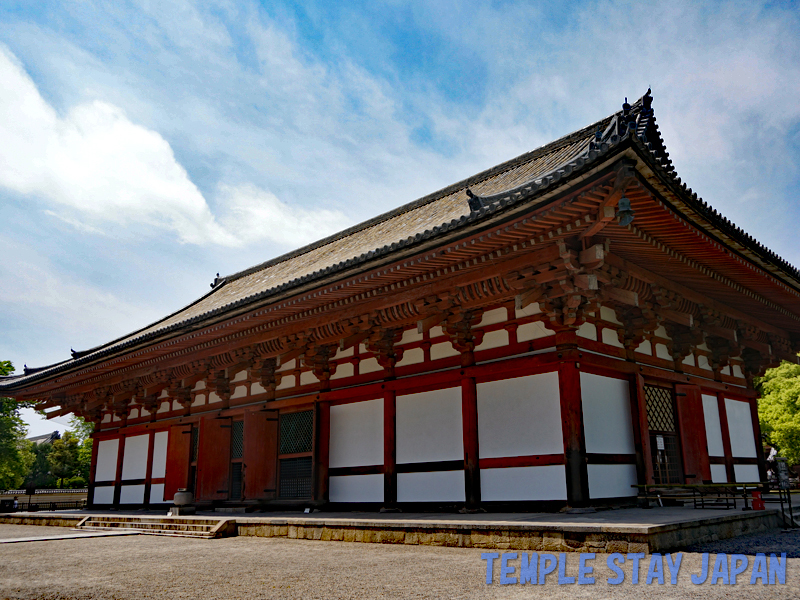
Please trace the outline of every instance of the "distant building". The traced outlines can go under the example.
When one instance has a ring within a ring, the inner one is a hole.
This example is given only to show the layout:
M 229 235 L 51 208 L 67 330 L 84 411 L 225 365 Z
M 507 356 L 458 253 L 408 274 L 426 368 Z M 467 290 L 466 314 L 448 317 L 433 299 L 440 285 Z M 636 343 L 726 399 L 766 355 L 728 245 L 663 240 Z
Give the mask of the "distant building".
M 89 502 L 97 506 L 150 506 L 171 502 L 178 488 L 193 489 L 199 504 L 308 505 L 335 508 L 550 508 L 619 502 L 636 496 L 635 484 L 765 481 L 754 379 L 784 359 L 796 362 L 800 344 L 800 272 L 707 205 L 677 176 L 659 131 L 648 93 L 631 106 L 551 143 L 328 238 L 236 274 L 216 278 L 208 294 L 154 324 L 96 348 L 74 353 L 68 361 L 0 379 L 0 395 L 35 401 L 53 417 L 74 412 L 96 424 Z
M 51 443 L 61 438 L 60 432 L 57 430 L 51 433 L 25 438 L 29 441 L 37 445 L 39 445 L 47 443 Z

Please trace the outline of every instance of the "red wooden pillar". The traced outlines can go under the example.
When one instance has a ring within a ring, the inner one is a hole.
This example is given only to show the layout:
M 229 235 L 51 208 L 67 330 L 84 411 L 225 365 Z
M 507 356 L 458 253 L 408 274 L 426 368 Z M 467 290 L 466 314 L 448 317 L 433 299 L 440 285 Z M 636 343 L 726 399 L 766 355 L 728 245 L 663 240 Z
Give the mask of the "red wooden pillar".
M 154 448 L 154 442 L 155 432 L 149 432 L 145 480 L 144 503 L 146 507 L 150 504 L 151 485 L 152 473 L 152 468 Z
M 393 507 L 397 502 L 396 445 L 396 391 L 387 391 L 384 395 L 384 505 L 387 507 Z
M 698 386 L 680 384 L 675 386 L 676 394 L 677 413 L 681 443 L 682 460 L 684 471 L 684 479 L 686 483 L 700 484 L 711 480 L 710 464 L 705 426 L 704 414 L 700 390 Z
M 470 377 L 463 377 L 461 381 L 462 395 L 462 412 L 465 482 L 465 490 L 466 508 L 471 509 L 477 509 L 480 505 L 481 500 L 480 481 L 479 457 L 478 422 L 477 391 L 475 378 Z
M 723 394 L 719 393 L 717 396 L 720 425 L 724 454 L 727 482 L 735 482 L 735 472 L 733 464 L 733 460 L 728 423 L 725 399 Z
M 753 430 L 755 438 L 759 475 L 760 481 L 765 482 L 767 481 L 767 474 L 766 461 L 763 450 L 764 449 L 758 414 L 757 398 L 752 398 L 748 400 L 750 407 Z
M 654 481 L 647 417 L 644 384 L 644 378 L 639 374 L 635 374 L 629 382 L 630 400 L 636 457 L 637 479 L 640 484 L 650 483 Z
M 585 440 L 583 434 L 582 401 L 580 379 L 580 373 L 577 362 L 566 361 L 559 364 L 558 370 L 559 378 L 560 401 L 564 446 L 567 494 L 567 501 L 570 506 L 583 506 L 589 504 L 588 474 L 586 458 Z
M 116 466 L 115 483 L 113 499 L 113 505 L 119 505 L 120 501 L 121 487 L 121 477 L 123 464 L 125 443 L 125 435 L 120 435 L 118 443 L 117 465 Z
M 330 433 L 330 403 L 317 401 L 314 408 L 314 424 L 313 463 L 314 467 L 313 490 L 313 500 L 317 503 L 327 503 L 329 499 L 329 455 Z
M 91 458 L 87 500 L 87 508 L 92 508 L 94 504 L 94 493 L 96 472 L 98 453 L 99 440 L 97 438 L 97 430 L 92 435 L 92 449 Z

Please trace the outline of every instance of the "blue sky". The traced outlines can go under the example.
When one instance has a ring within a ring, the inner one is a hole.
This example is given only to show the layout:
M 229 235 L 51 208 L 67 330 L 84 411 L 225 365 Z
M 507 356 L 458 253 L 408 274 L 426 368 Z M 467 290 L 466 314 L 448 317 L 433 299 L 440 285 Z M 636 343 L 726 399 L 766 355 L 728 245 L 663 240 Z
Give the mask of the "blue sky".
M 409 201 L 552 140 L 617 110 L 625 97 L 636 98 L 652 85 L 656 114 L 679 175 L 705 200 L 795 265 L 800 265 L 798 184 L 800 180 L 800 11 L 794 3 L 426 2 L 103 2 L 65 1 L 0 3 L 0 318 L 0 357 L 20 367 L 50 364 L 152 322 L 205 293 L 215 274 L 240 270 Z

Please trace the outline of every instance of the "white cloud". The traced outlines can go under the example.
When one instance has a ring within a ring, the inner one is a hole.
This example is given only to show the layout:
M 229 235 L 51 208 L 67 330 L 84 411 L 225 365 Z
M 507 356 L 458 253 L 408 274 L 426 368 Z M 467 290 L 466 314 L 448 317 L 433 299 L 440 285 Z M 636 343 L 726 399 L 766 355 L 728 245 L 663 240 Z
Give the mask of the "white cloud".
M 177 160 L 168 142 L 158 133 L 130 121 L 120 108 L 99 99 L 74 106 L 62 117 L 44 100 L 33 82 L 10 51 L 0 45 L 0 139 L 0 185 L 29 197 L 40 199 L 54 208 L 46 211 L 84 232 L 100 231 L 105 227 L 138 224 L 174 231 L 183 243 L 235 246 L 265 240 L 281 243 L 308 242 L 345 224 L 347 220 L 336 211 L 321 211 L 322 218 L 307 219 L 311 212 L 301 209 L 296 211 L 269 193 L 249 184 L 238 187 L 222 186 L 226 196 L 220 201 L 221 219 L 215 217 L 204 197 Z

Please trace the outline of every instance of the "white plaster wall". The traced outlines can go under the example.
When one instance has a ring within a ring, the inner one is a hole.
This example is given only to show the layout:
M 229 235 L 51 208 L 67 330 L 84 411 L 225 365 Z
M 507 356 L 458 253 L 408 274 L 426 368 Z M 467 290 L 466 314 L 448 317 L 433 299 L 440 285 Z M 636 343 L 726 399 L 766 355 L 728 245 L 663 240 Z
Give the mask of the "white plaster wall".
M 465 501 L 465 487 L 464 470 L 459 471 L 404 473 L 397 474 L 397 493 L 399 502 L 432 502 Z
M 149 435 L 144 435 L 134 436 L 125 438 L 125 444 L 123 457 L 122 480 L 135 479 L 142 479 L 146 477 L 148 455 Z
M 699 354 L 697 358 L 698 362 L 697 366 L 702 369 L 707 370 L 713 370 L 709 362 L 707 357 Z
M 600 308 L 600 315 L 601 319 L 612 323 L 619 324 L 623 324 L 616 318 L 616 312 L 612 308 L 604 306 Z
M 334 359 L 338 359 L 353 356 L 355 351 L 355 347 L 351 346 L 343 350 L 339 349 L 338 348 L 333 357 Z
M 110 481 L 114 481 L 116 477 L 116 473 L 117 459 L 119 447 L 119 439 L 99 441 L 98 448 L 95 482 Z
M 401 339 L 398 343 L 401 344 L 405 344 L 422 341 L 423 339 L 423 334 L 419 333 L 416 329 L 408 329 L 403 332 Z
M 164 496 L 165 484 L 154 484 L 151 485 L 149 502 L 152 504 L 164 503 L 165 501 Z
M 370 475 L 338 476 L 333 476 L 329 478 L 329 498 L 331 502 L 383 502 L 384 498 L 384 474 L 372 474 Z
M 485 334 L 480 345 L 475 348 L 476 351 L 485 350 L 505 346 L 509 344 L 509 336 L 508 331 L 502 329 L 489 332 Z
M 586 451 L 590 453 L 635 454 L 635 449 L 632 420 L 630 408 L 630 400 L 629 385 L 627 381 L 580 372 L 580 377 Z
M 251 386 L 251 395 L 261 394 L 266 392 L 265 388 L 258 382 L 254 382 Z
M 169 412 L 171 405 L 172 404 L 168 401 L 163 401 L 160 405 L 156 413 L 160 413 Z
M 129 418 L 131 419 L 135 419 L 139 417 L 139 409 L 137 408 L 135 408 L 131 410 Z
M 296 375 L 283 375 L 280 384 L 276 388 L 277 390 L 293 388 L 296 383 Z
M 618 335 L 616 330 L 607 328 L 602 328 L 602 342 L 609 345 L 622 348 L 623 344 L 619 340 Z
M 145 485 L 121 485 L 120 500 L 120 504 L 143 504 L 144 502 Z
M 191 406 L 196 407 L 202 406 L 206 403 L 206 398 L 205 394 L 197 394 L 194 399 Z
M 710 466 L 712 482 L 715 483 L 727 483 L 727 477 L 726 466 L 722 464 L 712 464 Z
M 461 406 L 461 388 L 457 387 L 408 395 L 398 396 L 396 403 L 396 459 L 398 464 L 463 459 L 463 432 Z
M 377 358 L 371 357 L 360 361 L 359 366 L 359 374 L 365 374 L 380 371 L 384 370 L 383 369 L 378 362 Z
M 542 454 L 563 454 L 563 449 L 558 374 L 554 372 L 477 384 L 478 406 L 478 422 L 480 457 L 485 458 L 537 455 Z
M 424 351 L 420 348 L 414 348 L 403 351 L 403 357 L 396 365 L 397 367 L 421 363 L 424 361 Z
M 757 456 L 756 451 L 755 440 L 749 403 L 732 399 L 726 397 L 725 401 L 732 454 L 733 457 L 743 457 L 754 458 Z
M 433 344 L 430 349 L 431 360 L 436 360 L 453 356 L 457 356 L 461 354 L 456 350 L 455 350 L 450 342 L 444 342 L 442 343 Z
M 481 320 L 477 327 L 480 327 L 503 322 L 507 320 L 507 309 L 503 307 L 484 312 Z
M 111 416 L 110 414 L 106 414 L 103 416 L 102 423 L 107 423 L 111 422 Z
M 246 385 L 241 385 L 236 387 L 235 388 L 233 394 L 231 395 L 231 399 L 234 399 L 248 396 L 248 389 Z
M 308 385 L 316 383 L 319 381 L 312 371 L 303 371 L 300 376 L 300 385 Z
M 691 353 L 685 357 L 682 362 L 682 364 L 691 366 L 695 366 L 695 358 L 694 354 Z
M 161 431 L 154 434 L 154 441 L 151 476 L 153 478 L 160 478 L 165 477 L 166 462 L 167 454 L 167 448 L 169 432 L 167 431 Z
M 355 373 L 354 365 L 351 363 L 344 363 L 342 364 L 338 364 L 336 368 L 335 373 L 331 376 L 331 380 L 334 380 L 353 376 Z
M 734 474 L 737 482 L 756 482 L 760 481 L 759 473 L 757 465 L 746 465 L 734 464 Z
M 526 323 L 519 326 L 517 330 L 517 340 L 520 342 L 538 339 L 554 335 L 555 332 L 546 328 L 542 321 L 533 321 L 535 322 Z
M 231 381 L 236 382 L 243 381 L 247 379 L 247 370 L 240 370 Z
M 606 465 L 587 464 L 590 498 L 606 498 L 635 496 L 639 493 L 636 488 L 630 487 L 638 483 L 635 465 L 619 464 Z
M 652 345 L 649 340 L 645 340 L 637 347 L 636 351 L 650 356 L 652 355 Z
M 732 366 L 733 373 L 733 377 L 744 378 L 744 375 L 741 366 L 737 364 Z
M 597 341 L 597 329 L 594 323 L 585 322 L 578 328 L 577 333 L 578 336 Z
M 383 399 L 374 400 L 334 406 L 330 407 L 330 429 L 329 464 L 331 468 L 355 466 L 382 465 L 384 461 L 383 450 Z
M 565 469 L 564 465 L 550 465 L 546 466 L 481 469 L 481 498 L 485 501 L 559 500 L 566 500 L 567 496 Z
M 724 456 L 724 450 L 719 413 L 718 401 L 716 396 L 703 394 L 702 399 L 705 426 L 709 456 L 720 457 Z
M 93 504 L 112 504 L 113 500 L 115 487 L 112 485 L 110 486 L 99 486 L 94 488 Z
M 656 356 L 662 359 L 672 361 L 672 356 L 669 351 L 666 345 L 662 344 L 656 344 Z
M 527 316 L 532 316 L 541 313 L 541 309 L 538 303 L 534 302 L 522 309 L 515 309 L 515 318 L 521 318 Z
M 173 400 L 172 405 L 172 410 L 175 411 L 180 410 L 183 408 L 179 402 L 177 400 Z M 213 393 L 212 396 L 214 395 Z

